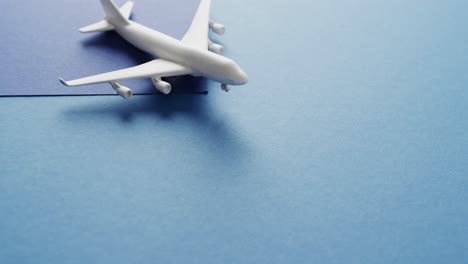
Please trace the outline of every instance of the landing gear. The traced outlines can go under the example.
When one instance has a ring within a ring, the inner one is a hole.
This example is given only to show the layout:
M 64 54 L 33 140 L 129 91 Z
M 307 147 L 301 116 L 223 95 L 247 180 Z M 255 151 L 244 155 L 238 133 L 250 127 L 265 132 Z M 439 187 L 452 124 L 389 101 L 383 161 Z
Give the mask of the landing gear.
M 229 86 L 226 84 L 221 84 L 221 89 L 226 92 L 229 92 L 231 90 Z

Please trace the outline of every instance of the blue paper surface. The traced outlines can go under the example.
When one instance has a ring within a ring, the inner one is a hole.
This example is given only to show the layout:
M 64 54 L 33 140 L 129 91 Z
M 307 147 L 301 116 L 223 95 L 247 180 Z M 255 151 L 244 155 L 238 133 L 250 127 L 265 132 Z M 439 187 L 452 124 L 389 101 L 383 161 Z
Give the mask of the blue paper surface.
M 2 60 L 2 69 L 0 73 L 0 79 L 10 85 L 0 87 L 0 96 L 35 95 L 89 95 L 116 94 L 108 84 L 93 85 L 82 87 L 64 87 L 58 81 L 59 77 L 68 80 L 139 65 L 154 59 L 152 56 L 132 46 L 114 32 L 83 34 L 78 32 L 78 28 L 102 20 L 104 16 L 101 5 L 99 1 L 82 1 L 78 0 L 54 1 L 24 0 L 19 5 L 17 1 L 8 0 L 2 2 L 4 12 L 1 17 L 0 31 L 3 39 L 0 43 L 0 56 Z M 180 39 L 188 29 L 199 4 L 199 0 L 155 1 L 147 0 L 137 0 L 132 17 L 133 20 L 176 38 Z M 174 92 L 205 92 L 207 88 L 205 79 L 184 76 L 169 79 L 174 88 Z M 157 92 L 149 80 L 133 80 L 124 83 L 133 89 L 134 94 L 152 94 Z M 115 1 L 120 5 L 126 1 Z
M 0 263 L 51 264 L 113 263 L 117 264 L 140 263 L 144 264 L 295 263 L 346 264 L 379 263 L 465 263 L 468 258 L 468 88 L 468 1 L 396 0 L 357 0 L 271 1 L 213 0 L 212 16 L 227 26 L 226 36 L 214 38 L 226 46 L 226 55 L 238 62 L 249 75 L 250 83 L 224 94 L 215 82 L 207 82 L 208 95 L 136 96 L 128 101 L 116 96 L 52 97 L 0 97 Z M 22 78 L 22 71 L 11 72 L 12 76 L 1 80 L 0 87 L 15 85 L 19 79 L 27 86 L 38 85 L 34 78 Z M 157 20 L 160 7 L 171 1 L 154 0 L 156 9 L 146 10 L 142 0 L 135 0 L 138 13 L 146 11 Z M 30 11 L 38 24 L 47 24 L 53 17 L 38 4 L 34 6 L 39 13 Z M 44 72 L 63 73 L 53 61 L 45 61 Z M 75 33 L 74 46 L 81 48 L 82 35 Z M 16 23 L 29 23 L 28 17 L 15 18 Z M 2 33 L 12 33 L 1 21 Z M 103 54 L 97 49 L 90 62 Z M 77 22 L 63 31 L 82 26 Z

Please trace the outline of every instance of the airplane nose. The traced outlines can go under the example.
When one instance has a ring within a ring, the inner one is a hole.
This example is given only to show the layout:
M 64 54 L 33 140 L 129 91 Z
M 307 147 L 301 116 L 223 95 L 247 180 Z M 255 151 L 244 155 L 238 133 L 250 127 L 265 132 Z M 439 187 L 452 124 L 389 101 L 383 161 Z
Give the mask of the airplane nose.
M 243 70 L 239 69 L 238 77 L 239 85 L 243 85 L 247 83 L 248 83 L 248 77 L 247 75 Z

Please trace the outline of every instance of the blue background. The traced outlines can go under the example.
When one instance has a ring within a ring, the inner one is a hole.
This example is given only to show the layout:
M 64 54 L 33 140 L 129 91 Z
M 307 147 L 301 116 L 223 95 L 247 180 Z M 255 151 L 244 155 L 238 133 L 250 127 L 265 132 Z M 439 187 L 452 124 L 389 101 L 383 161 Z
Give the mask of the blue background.
M 74 97 L 0 98 L 0 263 L 466 263 L 468 255 L 468 138 L 467 93 L 468 75 L 468 26 L 466 1 L 370 1 L 244 1 L 213 1 L 213 15 L 228 26 L 227 35 L 221 38 L 227 47 L 227 55 L 239 62 L 250 76 L 251 82 L 227 94 L 211 81 L 209 95 L 136 96 L 129 102 L 116 97 Z M 43 9 L 37 17 L 52 20 Z M 38 85 L 31 76 L 22 82 Z M 43 68 L 57 67 L 54 60 Z M 139 7 L 138 12 L 158 12 Z M 13 33 L 2 27 L 2 34 Z M 13 85 L 10 79 L 1 85 Z M 88 8 L 94 11 L 96 2 Z

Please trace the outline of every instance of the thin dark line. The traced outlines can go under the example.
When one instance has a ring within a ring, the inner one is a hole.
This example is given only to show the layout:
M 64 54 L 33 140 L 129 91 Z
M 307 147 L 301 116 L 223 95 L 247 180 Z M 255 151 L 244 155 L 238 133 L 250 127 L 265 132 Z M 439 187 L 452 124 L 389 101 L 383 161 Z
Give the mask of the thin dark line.
M 52 94 L 54 95 L 0 95 L 0 98 L 24 97 L 84 97 L 88 96 L 92 97 L 103 96 L 119 96 L 116 94 L 71 94 L 73 95 L 63 94 L 64 95 L 56 94 L 58 95 Z M 206 92 L 172 92 L 172 93 L 168 95 L 153 93 L 142 93 L 134 94 L 134 96 L 138 96 L 142 95 L 149 96 L 147 95 L 154 96 L 161 96 L 182 95 L 208 95 L 208 91 L 204 91 Z

